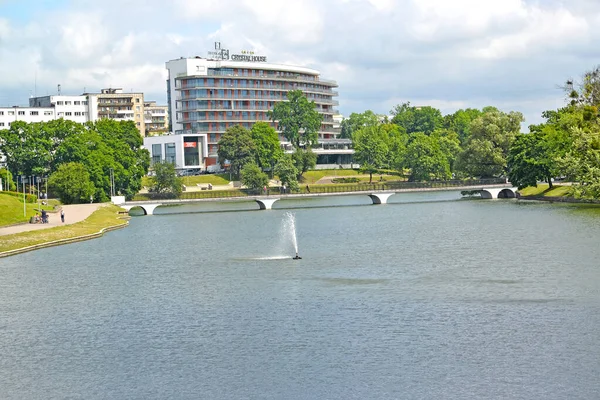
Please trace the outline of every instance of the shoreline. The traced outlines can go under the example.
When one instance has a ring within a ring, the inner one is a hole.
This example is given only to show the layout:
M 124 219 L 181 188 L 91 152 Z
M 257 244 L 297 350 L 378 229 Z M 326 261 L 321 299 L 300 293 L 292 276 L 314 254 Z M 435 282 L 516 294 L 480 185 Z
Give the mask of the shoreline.
M 40 249 L 84 241 L 95 239 L 101 237 L 108 232 L 127 227 L 129 224 L 130 217 L 119 215 L 117 210 L 121 209 L 112 205 L 108 207 L 101 207 L 84 220 L 68 226 L 54 228 L 50 230 L 39 230 L 12 234 L 3 236 L 2 239 L 14 239 L 18 247 L 18 242 L 25 242 L 23 246 L 3 251 L 0 251 L 0 259 Z
M 595 204 L 600 205 L 600 200 L 592 199 L 578 199 L 573 197 L 557 196 L 559 197 L 543 196 L 521 196 L 517 198 L 518 200 L 533 201 L 538 201 L 553 202 L 562 203 L 585 204 Z

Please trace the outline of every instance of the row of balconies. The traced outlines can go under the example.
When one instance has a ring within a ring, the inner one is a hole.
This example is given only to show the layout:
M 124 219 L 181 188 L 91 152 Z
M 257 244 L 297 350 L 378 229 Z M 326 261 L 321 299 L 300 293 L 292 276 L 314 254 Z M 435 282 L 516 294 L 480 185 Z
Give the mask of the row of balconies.
M 262 90 L 283 91 L 285 92 L 293 90 L 301 90 L 308 93 L 314 92 L 315 93 L 322 93 L 331 94 L 332 96 L 336 96 L 340 93 L 329 88 L 319 88 L 299 87 L 296 85 L 286 85 L 286 87 L 282 86 L 248 84 L 249 85 L 228 85 L 208 84 L 203 84 L 191 85 L 180 85 L 176 87 L 176 91 L 179 91 L 195 89 L 215 89 L 238 90 Z
M 175 100 L 181 102 L 181 101 L 198 100 L 247 100 L 268 100 L 281 102 L 286 100 L 286 97 L 276 96 L 241 96 L 213 95 L 215 94 L 204 97 L 181 96 L 181 99 Z M 331 99 L 326 99 L 312 98 L 308 97 L 308 101 L 313 101 L 318 104 L 322 104 L 339 105 L 339 101 Z
M 324 79 L 319 76 L 307 75 L 296 73 L 282 72 L 280 75 L 276 72 L 271 72 L 265 71 L 260 75 L 244 73 L 235 73 L 220 71 L 209 70 L 207 76 L 212 76 L 225 77 L 235 79 L 243 78 L 258 79 L 262 80 L 266 79 L 287 80 L 292 80 L 297 81 L 297 80 L 309 82 L 322 82 L 328 84 L 337 86 L 336 80 Z
M 289 82 L 298 83 L 319 84 L 323 84 L 323 86 L 336 87 L 338 86 L 336 82 L 332 80 L 322 79 L 304 79 L 301 77 L 297 77 L 253 76 L 247 76 L 231 74 L 233 75 L 228 75 L 222 77 L 224 78 L 230 79 L 233 81 L 242 81 L 255 80 L 262 81 L 271 80 L 274 82 Z M 203 79 L 205 76 L 182 76 L 180 77 L 176 77 L 176 88 L 179 87 L 178 81 L 182 81 L 188 79 Z M 212 74 L 207 76 L 213 76 Z

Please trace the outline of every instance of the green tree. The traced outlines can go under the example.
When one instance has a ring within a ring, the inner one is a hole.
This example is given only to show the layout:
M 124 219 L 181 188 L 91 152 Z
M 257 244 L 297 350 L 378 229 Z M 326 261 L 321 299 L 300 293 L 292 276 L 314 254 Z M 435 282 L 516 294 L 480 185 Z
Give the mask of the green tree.
M 354 152 L 354 160 L 360 164 L 361 171 L 370 174 L 370 183 L 372 183 L 372 175 L 387 165 L 389 158 L 389 141 L 383 130 L 376 126 L 364 127 L 354 132 L 353 136 Z
M 285 185 L 292 191 L 297 191 L 299 187 L 297 178 L 299 174 L 298 170 L 295 166 L 291 154 L 284 154 L 279 160 L 275 167 L 274 172 L 279 178 L 283 185 Z
M 417 132 L 422 132 L 428 135 L 432 133 L 436 130 L 442 128 L 443 124 L 443 118 L 440 110 L 429 106 L 417 107 L 410 106 L 410 102 L 407 102 L 400 105 L 395 106 L 391 113 L 393 115 L 392 122 L 400 126 L 410 135 Z
M 353 132 L 354 132 L 364 127 L 369 127 L 378 125 L 383 117 L 376 115 L 372 110 L 368 110 L 362 113 L 351 113 L 349 117 L 344 119 L 341 123 L 341 132 L 340 137 L 345 138 L 352 139 Z
M 181 195 L 183 186 L 182 179 L 177 176 L 175 167 L 172 163 L 164 162 L 153 163 L 154 176 L 151 179 L 150 193 L 152 192 L 165 197 L 178 197 Z
M 432 136 L 428 136 L 423 133 L 419 132 L 413 134 L 406 150 L 405 161 L 406 167 L 411 169 L 409 181 L 427 181 L 431 179 L 449 179 L 451 176 L 450 167 L 447 154 L 444 154 L 437 139 Z
M 301 90 L 295 90 L 287 92 L 287 97 L 288 101 L 279 102 L 275 104 L 273 111 L 269 112 L 270 119 L 277 123 L 278 128 L 286 139 L 290 141 L 294 148 L 298 148 L 302 146 L 312 147 L 317 143 L 318 137 L 318 132 L 321 126 L 322 119 L 322 115 L 317 111 L 315 102 L 307 99 Z
M 467 109 L 461 109 L 456 111 L 455 113 L 444 116 L 443 121 L 443 127 L 448 130 L 455 132 L 458 136 L 461 145 L 465 143 L 470 136 L 470 132 L 471 122 L 483 115 L 481 110 L 469 108 Z
M 463 149 L 460 146 L 460 141 L 458 135 L 454 131 L 442 129 L 440 130 L 436 130 L 431 136 L 437 141 L 441 151 L 447 159 L 450 171 L 454 171 L 455 162 Z
M 574 192 L 577 197 L 587 197 L 600 198 L 600 127 L 596 126 L 594 130 L 584 129 L 577 127 L 572 128 L 573 145 L 570 151 L 560 160 L 563 167 L 567 174 L 573 181 L 577 183 L 574 187 Z
M 241 170 L 241 181 L 243 185 L 252 190 L 259 190 L 268 185 L 269 181 L 267 174 L 263 172 L 257 164 L 253 162 L 248 162 Z
M 530 186 L 537 186 L 537 182 L 541 180 L 546 180 L 552 188 L 552 159 L 548 155 L 546 151 L 547 147 L 542 132 L 534 132 L 527 134 L 518 134 L 510 148 L 507 161 L 508 163 L 508 176 L 511 183 L 517 186 L 521 189 Z
M 522 113 L 516 112 L 504 113 L 493 107 L 485 107 L 482 116 L 471 122 L 471 135 L 457 161 L 457 168 L 468 176 L 487 177 L 500 176 L 507 173 L 507 158 L 510 146 L 514 139 L 520 131 L 520 124 L 524 121 Z
M 219 161 L 222 165 L 228 161 L 229 161 L 231 171 L 235 176 L 239 176 L 240 171 L 243 166 L 255 159 L 255 145 L 252 138 L 251 132 L 239 125 L 236 125 L 227 129 L 218 142 L 218 153 Z
M 278 135 L 275 129 L 266 122 L 256 122 L 252 127 L 251 132 L 251 136 L 255 146 L 255 154 L 256 162 L 260 168 L 264 170 L 271 169 L 277 161 L 283 154 Z
M 59 197 L 62 203 L 66 204 L 83 203 L 87 202 L 95 192 L 94 186 L 90 179 L 89 173 L 84 165 L 80 163 L 68 163 L 60 165 L 56 171 L 50 177 L 48 183 L 50 187 Z
M 16 185 L 11 173 L 5 168 L 0 168 L 0 179 L 2 180 L 2 184 L 5 191 L 16 191 Z
M 296 148 L 292 154 L 292 159 L 296 168 L 298 171 L 299 176 L 316 166 L 317 156 L 310 148 L 306 149 Z

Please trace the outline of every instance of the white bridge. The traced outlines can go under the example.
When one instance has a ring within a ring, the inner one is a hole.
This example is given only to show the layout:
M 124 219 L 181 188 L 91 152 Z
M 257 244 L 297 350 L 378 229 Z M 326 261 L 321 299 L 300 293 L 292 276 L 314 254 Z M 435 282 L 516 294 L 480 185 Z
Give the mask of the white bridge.
M 421 188 L 398 189 L 377 191 L 355 191 L 351 192 L 292 194 L 278 195 L 226 197 L 194 199 L 179 199 L 155 201 L 125 201 L 123 197 L 116 197 L 112 199 L 113 203 L 129 211 L 136 207 L 140 207 L 143 211 L 145 215 L 153 215 L 155 209 L 160 206 L 186 204 L 206 202 L 241 201 L 255 201 L 258 205 L 260 210 L 271 210 L 274 203 L 281 199 L 306 198 L 312 198 L 333 196 L 368 195 L 374 205 L 387 204 L 389 198 L 396 193 L 411 192 L 442 191 L 465 191 L 478 192 L 483 199 L 514 198 L 516 197 L 517 188 L 509 184 L 502 185 L 469 186 L 459 187 Z

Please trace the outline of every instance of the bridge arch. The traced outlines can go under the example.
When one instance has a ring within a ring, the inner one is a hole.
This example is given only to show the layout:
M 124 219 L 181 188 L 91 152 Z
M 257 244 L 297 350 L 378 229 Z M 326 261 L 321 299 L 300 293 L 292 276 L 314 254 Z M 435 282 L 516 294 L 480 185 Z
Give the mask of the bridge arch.
M 490 188 L 479 190 L 480 194 L 483 199 L 488 199 L 511 198 L 516 198 L 516 193 L 518 189 L 514 187 L 512 188 Z
M 144 215 L 153 215 L 155 209 L 161 205 L 162 204 L 144 204 L 142 205 L 122 205 L 120 206 L 128 211 L 128 212 L 137 207 L 141 208 L 144 213 Z

